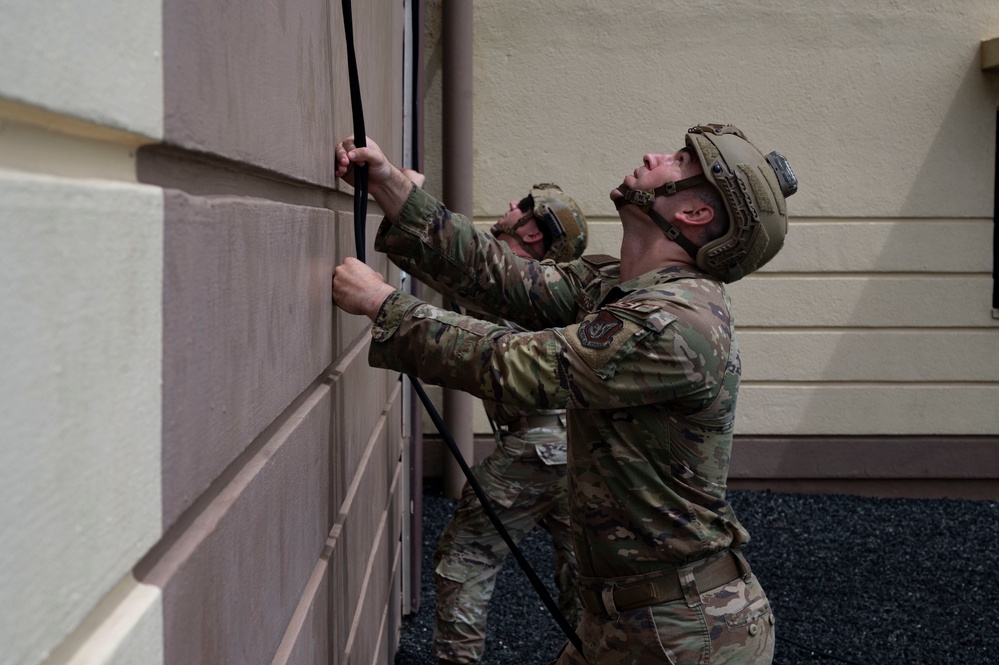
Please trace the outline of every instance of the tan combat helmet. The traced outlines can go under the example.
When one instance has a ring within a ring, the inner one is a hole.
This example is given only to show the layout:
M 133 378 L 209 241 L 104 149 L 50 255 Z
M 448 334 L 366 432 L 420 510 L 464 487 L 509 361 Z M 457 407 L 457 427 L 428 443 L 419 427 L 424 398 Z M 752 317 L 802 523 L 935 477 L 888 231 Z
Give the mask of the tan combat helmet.
M 544 237 L 544 244 L 547 249 L 543 256 L 533 256 L 537 260 L 549 259 L 559 262 L 568 262 L 581 256 L 586 247 L 587 239 L 587 224 L 583 212 L 573 199 L 567 196 L 558 185 L 551 183 L 541 183 L 533 186 L 530 193 L 531 208 L 510 227 L 493 227 L 492 234 L 512 233 L 532 219 L 536 220 L 537 225 Z M 525 249 L 533 254 L 531 247 L 525 244 Z
M 787 212 L 785 199 L 797 192 L 798 182 L 783 155 L 774 151 L 765 156 L 747 140 L 743 133 L 732 125 L 708 124 L 691 128 L 686 135 L 686 145 L 697 157 L 703 169 L 703 173 L 650 190 L 633 190 L 624 185 L 619 189 L 626 196 L 618 202 L 618 208 L 631 204 L 637 205 L 653 219 L 667 235 L 690 254 L 699 268 L 726 283 L 733 282 L 757 270 L 774 257 L 781 248 L 787 232 Z M 729 219 L 729 227 L 722 236 L 699 247 L 682 235 L 679 229 L 651 209 L 656 196 L 672 196 L 678 191 L 707 182 L 720 193 Z

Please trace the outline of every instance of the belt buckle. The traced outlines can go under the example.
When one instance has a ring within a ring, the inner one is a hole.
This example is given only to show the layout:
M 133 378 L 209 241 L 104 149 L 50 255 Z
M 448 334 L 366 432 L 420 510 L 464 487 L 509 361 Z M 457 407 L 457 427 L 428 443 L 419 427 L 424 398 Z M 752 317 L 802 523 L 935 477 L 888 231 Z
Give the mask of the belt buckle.
M 634 189 L 626 194 L 625 198 L 630 202 L 640 207 L 650 206 L 654 199 L 653 194 L 647 190 L 640 190 Z

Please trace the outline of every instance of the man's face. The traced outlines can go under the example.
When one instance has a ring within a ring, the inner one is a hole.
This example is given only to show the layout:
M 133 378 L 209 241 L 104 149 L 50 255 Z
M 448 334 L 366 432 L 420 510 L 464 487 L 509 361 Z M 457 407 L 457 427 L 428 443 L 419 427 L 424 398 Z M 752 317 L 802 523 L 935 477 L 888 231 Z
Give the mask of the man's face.
M 544 246 L 543 235 L 538 228 L 536 220 L 532 218 L 524 224 L 514 229 L 517 222 L 527 213 L 518 207 L 519 203 L 516 199 L 509 202 L 509 209 L 497 221 L 492 228 L 493 235 L 507 244 L 517 256 L 530 259 L 544 254 Z M 535 251 L 534 255 L 525 247 L 530 247 Z
M 683 148 L 673 153 L 658 154 L 650 153 L 643 156 L 643 165 L 635 169 L 633 173 L 626 176 L 623 183 L 636 190 L 652 189 L 670 181 L 675 181 L 701 173 L 702 169 L 695 155 L 687 148 Z M 611 199 L 615 201 L 623 197 L 620 191 L 616 188 L 611 193 Z

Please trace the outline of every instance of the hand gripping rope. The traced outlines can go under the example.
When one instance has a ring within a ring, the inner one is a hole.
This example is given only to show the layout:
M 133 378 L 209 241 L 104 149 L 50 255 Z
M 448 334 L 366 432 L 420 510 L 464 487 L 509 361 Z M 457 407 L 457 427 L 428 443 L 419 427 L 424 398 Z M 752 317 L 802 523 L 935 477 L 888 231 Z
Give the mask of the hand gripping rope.
M 568 639 L 582 656 L 583 650 L 581 641 L 533 569 L 524 557 L 496 514 L 483 490 L 468 466 L 443 420 L 417 379 L 411 376 L 410 380 L 420 399 L 483 507 L 487 515 L 527 576 L 544 604 Z M 366 147 L 366 137 L 353 37 L 351 0 L 341 0 L 345 35 L 355 146 Z M 355 169 L 354 206 L 354 228 L 356 257 L 365 262 L 365 222 L 368 192 L 368 166 L 364 165 Z

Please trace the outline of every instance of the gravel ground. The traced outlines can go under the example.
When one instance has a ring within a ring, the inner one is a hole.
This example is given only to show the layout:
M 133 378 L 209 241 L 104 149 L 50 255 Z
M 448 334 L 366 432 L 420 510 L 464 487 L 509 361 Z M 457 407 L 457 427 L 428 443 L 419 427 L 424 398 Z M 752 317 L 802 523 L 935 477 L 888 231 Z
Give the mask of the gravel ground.
M 827 665 L 838 662 L 865 665 L 966 665 L 999 663 L 999 611 L 991 578 L 999 569 L 999 557 L 993 548 L 999 537 L 999 503 L 950 500 L 877 499 L 845 496 L 821 496 L 734 491 L 728 496 L 754 540 L 745 550 L 772 603 L 779 623 L 774 665 Z M 512 556 L 499 575 L 490 610 L 486 653 L 480 665 L 530 665 L 548 663 L 565 639 Z M 434 545 L 457 501 L 443 498 L 438 487 L 427 485 L 424 495 L 424 557 L 420 612 L 405 617 L 395 665 L 436 665 L 430 655 L 434 593 L 431 571 Z M 546 533 L 537 530 L 522 541 L 521 551 L 543 581 L 551 580 L 551 542 Z

